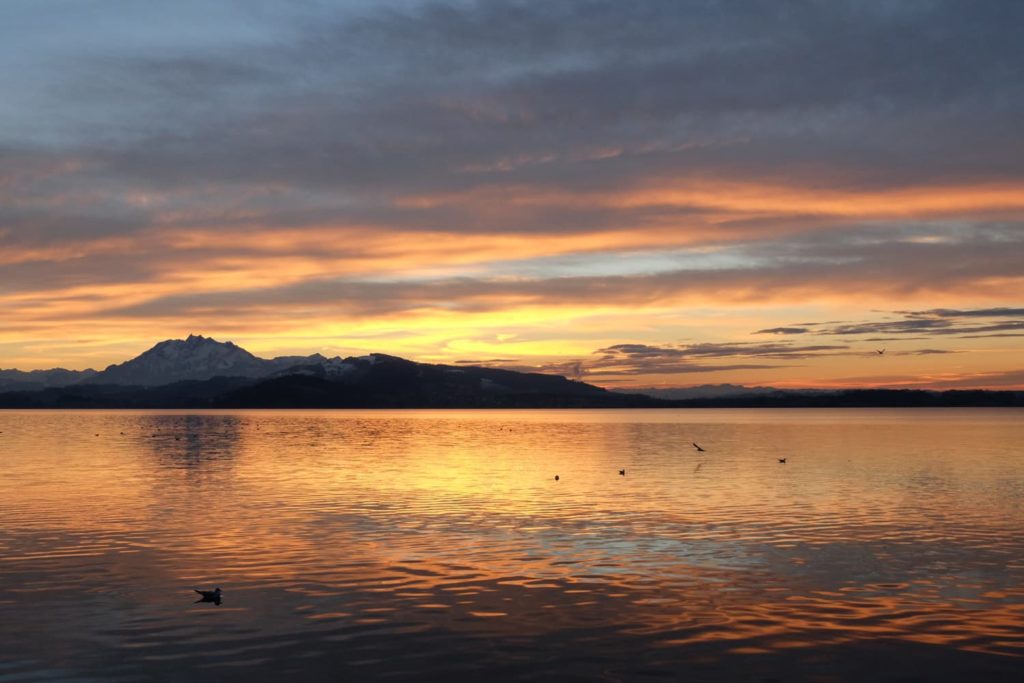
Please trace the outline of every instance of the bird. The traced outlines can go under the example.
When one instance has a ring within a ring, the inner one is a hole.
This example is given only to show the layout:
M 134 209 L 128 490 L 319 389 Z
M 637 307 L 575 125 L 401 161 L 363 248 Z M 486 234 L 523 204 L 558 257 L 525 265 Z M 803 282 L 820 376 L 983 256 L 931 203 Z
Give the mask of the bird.
M 787 462 L 787 458 L 778 458 L 778 462 L 782 464 L 784 464 Z
M 220 604 L 222 592 L 220 588 L 218 587 L 211 591 L 197 589 L 193 589 L 195 593 L 199 594 L 201 597 L 197 602 L 213 602 L 218 605 Z
M 559 475 L 555 475 L 554 478 L 555 481 L 559 481 L 560 478 Z
M 886 350 L 886 349 L 882 348 L 884 349 L 876 350 L 876 353 L 879 355 L 884 355 Z
M 624 470 L 626 469 L 619 469 L 619 471 L 618 471 L 621 476 L 625 476 L 626 471 Z
M 697 451 L 700 452 L 705 452 L 705 449 L 704 449 L 699 445 L 694 442 L 692 442 L 692 444 Z
M 698 463 L 698 464 L 693 471 L 694 474 L 698 472 L 701 468 L 704 463 L 702 462 L 700 463 Z

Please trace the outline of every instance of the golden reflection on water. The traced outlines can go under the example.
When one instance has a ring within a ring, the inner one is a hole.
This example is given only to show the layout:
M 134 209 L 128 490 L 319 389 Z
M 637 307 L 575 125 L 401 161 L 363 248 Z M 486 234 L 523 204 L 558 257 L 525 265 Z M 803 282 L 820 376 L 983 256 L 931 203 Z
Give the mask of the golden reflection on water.
M 935 680 L 971 673 L 997 680 L 1024 664 L 1024 466 L 1021 411 L 610 411 L 0 412 L 0 477 L 0 678 L 27 679 L 42 672 L 131 680 L 150 677 L 167 661 L 194 677 L 216 679 L 227 667 L 253 680 L 299 672 L 308 678 L 410 676 L 428 669 L 448 677 L 537 678 L 550 667 L 579 678 L 674 678 L 688 671 L 712 680 L 800 671 L 811 663 L 832 680 L 854 680 L 865 651 L 894 661 L 925 652 Z M 217 585 L 226 591 L 220 607 L 191 604 L 189 589 Z M 216 663 L 192 660 L 196 647 L 224 649 Z

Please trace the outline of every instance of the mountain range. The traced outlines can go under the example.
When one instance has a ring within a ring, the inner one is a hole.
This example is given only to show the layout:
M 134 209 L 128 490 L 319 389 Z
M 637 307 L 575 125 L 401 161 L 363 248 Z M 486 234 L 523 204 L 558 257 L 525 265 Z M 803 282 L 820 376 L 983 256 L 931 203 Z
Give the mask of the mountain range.
M 231 342 L 221 342 L 196 334 L 181 340 L 164 340 L 133 359 L 100 370 L 0 370 L 0 408 L 622 408 L 645 407 L 859 407 L 882 406 L 1024 406 L 1024 391 L 933 391 L 872 389 L 824 390 L 793 390 L 725 384 L 673 389 L 657 388 L 613 391 L 556 375 L 519 372 L 497 368 L 419 363 L 380 353 L 356 357 L 290 356 L 262 359 Z
M 597 407 L 631 407 L 657 404 L 656 400 L 645 396 L 622 394 L 560 376 L 481 367 L 424 364 L 384 354 L 331 359 L 320 354 L 262 359 L 231 342 L 221 342 L 197 334 L 184 340 L 164 340 L 133 359 L 97 370 L 0 371 L 0 407 Z

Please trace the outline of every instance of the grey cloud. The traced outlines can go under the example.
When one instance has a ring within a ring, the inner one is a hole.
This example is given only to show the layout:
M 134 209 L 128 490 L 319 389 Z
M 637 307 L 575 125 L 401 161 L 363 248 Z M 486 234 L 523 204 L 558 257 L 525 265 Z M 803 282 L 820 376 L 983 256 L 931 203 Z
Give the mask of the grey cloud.
M 929 355 L 940 355 L 958 353 L 958 351 L 945 349 L 919 349 L 917 350 L 897 352 L 893 355 L 914 355 L 918 356 Z
M 761 333 L 795 329 L 823 336 L 857 336 L 871 334 L 884 334 L 896 336 L 869 337 L 864 340 L 877 342 L 916 339 L 925 339 L 932 336 L 956 336 L 962 338 L 977 338 L 1007 336 L 1016 336 L 1014 330 L 1024 330 L 1024 308 L 1010 307 L 996 307 L 975 309 L 939 309 L 894 311 L 901 319 L 889 320 L 836 323 L 832 322 L 805 322 L 802 328 L 774 328 L 756 332 Z M 923 350 L 910 353 L 947 353 L 939 350 Z M 992 319 L 980 325 L 979 319 Z
M 957 338 L 969 339 L 982 338 L 996 338 L 1019 337 L 1024 337 L 1024 332 L 1019 333 L 998 333 L 990 334 L 968 335 L 963 335 Z
M 1024 8 L 1016 4 L 939 2 L 890 4 L 775 2 L 574 2 L 416 3 L 353 10 L 309 3 L 292 12 L 246 13 L 245 22 L 262 22 L 259 40 L 236 40 L 222 48 L 184 43 L 178 51 L 110 41 L 100 58 L 91 53 L 59 65 L 68 82 L 90 85 L 78 91 L 51 82 L 52 106 L 21 112 L 34 131 L 48 128 L 47 112 L 82 113 L 77 137 L 59 147 L 65 155 L 89 160 L 91 172 L 74 179 L 99 194 L 118 194 L 105 185 L 180 190 L 183 208 L 206 203 L 200 189 L 212 183 L 236 189 L 255 184 L 277 186 L 280 212 L 300 212 L 324 192 L 346 201 L 322 202 L 319 209 L 338 218 L 352 216 L 348 201 L 366 202 L 365 210 L 391 216 L 393 198 L 409 192 L 454 191 L 505 184 L 573 190 L 630 185 L 646 177 L 754 176 L 818 186 L 874 187 L 950 179 L 1020 179 L 1023 154 L 1018 113 L 1024 101 L 1024 53 L 1014 32 L 1024 19 Z M 595 216 L 540 215 L 518 227 L 595 221 Z M 492 224 L 495 218 L 466 215 L 446 224 L 481 230 L 512 229 Z M 523 157 L 546 160 L 505 170 L 466 172 Z M 24 154 L 52 154 L 52 148 L 21 136 L 15 141 Z M 220 5 L 222 15 L 238 6 Z
M 922 311 L 899 311 L 903 314 L 912 317 L 967 318 L 986 317 L 990 318 L 1013 317 L 1024 317 L 1024 308 L 1018 308 L 998 307 L 992 308 L 963 310 L 953 309 L 934 309 Z
M 703 343 L 684 345 L 660 346 L 644 344 L 619 344 L 596 350 L 594 354 L 603 354 L 602 359 L 610 361 L 621 359 L 674 359 L 689 358 L 694 359 L 732 357 L 760 357 L 776 359 L 800 359 L 824 355 L 836 355 L 836 352 L 845 352 L 850 348 L 845 345 L 818 345 L 796 346 L 787 343 L 769 344 L 734 343 Z
M 788 327 L 784 326 L 782 327 L 769 328 L 756 331 L 755 334 L 767 334 L 790 335 L 803 334 L 809 331 L 809 328 L 805 327 Z

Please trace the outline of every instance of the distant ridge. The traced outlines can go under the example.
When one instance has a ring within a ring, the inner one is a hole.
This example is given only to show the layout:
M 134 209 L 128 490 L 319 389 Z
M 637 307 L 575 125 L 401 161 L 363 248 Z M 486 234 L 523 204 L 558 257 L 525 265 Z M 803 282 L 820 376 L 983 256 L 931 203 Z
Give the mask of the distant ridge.
M 640 394 L 662 399 L 673 400 L 704 399 L 743 396 L 766 395 L 781 391 L 773 387 L 747 387 L 742 385 L 728 384 L 707 384 L 692 387 L 674 388 L 642 388 L 614 389 L 626 393 Z
M 331 359 L 319 354 L 261 359 L 231 342 L 222 342 L 200 335 L 189 335 L 185 340 L 164 340 L 136 357 L 98 372 L 34 375 L 35 383 L 25 381 L 20 374 L 18 384 L 0 385 L 0 407 L 478 407 L 628 407 L 660 405 L 656 398 L 615 393 L 561 376 L 470 366 L 451 366 L 419 363 L 384 354 Z
M 24 371 L 13 369 L 0 369 L 0 391 L 20 390 L 28 390 L 51 387 L 60 387 L 75 384 L 90 378 L 97 374 L 95 370 L 89 369 L 81 371 L 75 371 L 62 368 L 43 370 Z
M 560 376 L 464 365 L 425 364 L 379 353 L 356 357 L 290 356 L 262 359 L 231 342 L 222 342 L 200 335 L 190 335 L 184 340 L 164 340 L 133 359 L 97 371 L 43 370 L 32 371 L 0 370 L 0 408 L 592 408 L 679 407 L 898 407 L 1024 406 L 1024 391 L 943 391 L 872 389 L 834 390 L 793 390 L 725 384 L 676 389 L 635 389 L 631 393 L 610 390 Z

